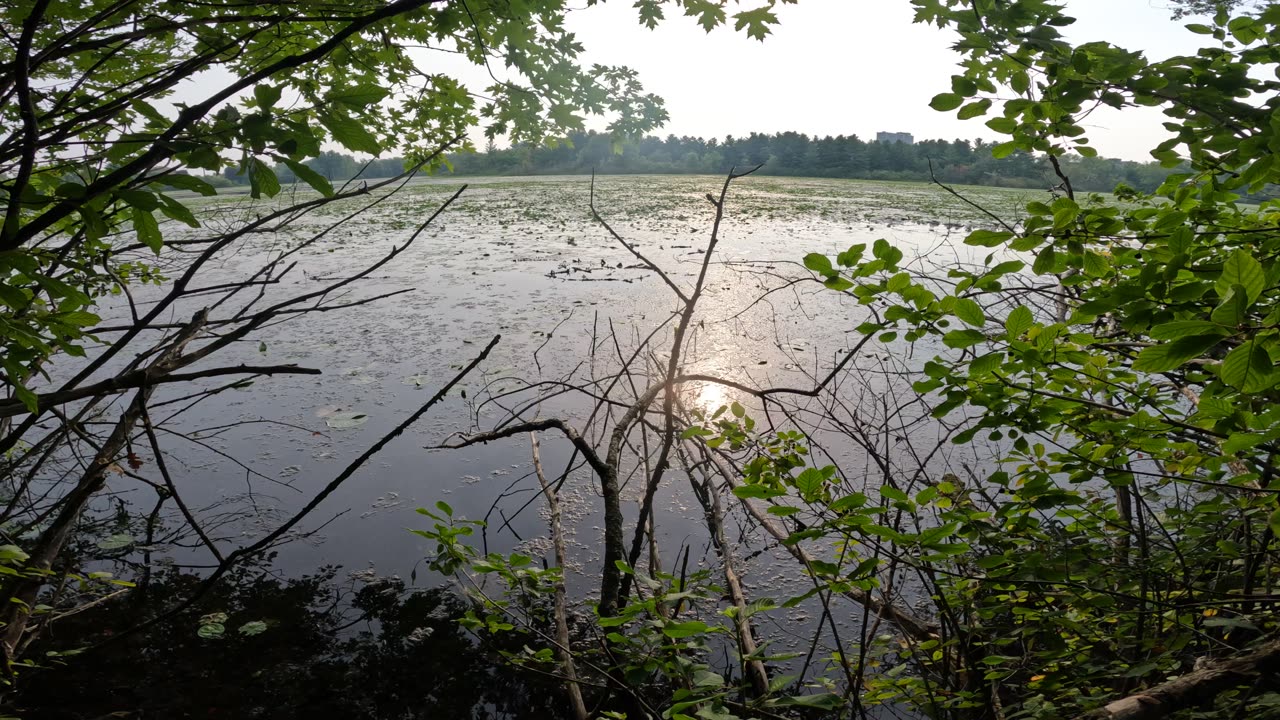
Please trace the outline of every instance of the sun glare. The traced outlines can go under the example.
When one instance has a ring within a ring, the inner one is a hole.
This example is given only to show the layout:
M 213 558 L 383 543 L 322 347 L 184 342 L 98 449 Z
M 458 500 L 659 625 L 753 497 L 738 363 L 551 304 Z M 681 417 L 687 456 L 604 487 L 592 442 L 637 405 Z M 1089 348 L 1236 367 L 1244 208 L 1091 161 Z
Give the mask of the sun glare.
M 717 383 L 699 383 L 690 387 L 691 396 L 689 401 L 692 406 L 708 414 L 714 413 L 718 408 L 730 404 L 733 400 L 729 393 L 730 388 Z

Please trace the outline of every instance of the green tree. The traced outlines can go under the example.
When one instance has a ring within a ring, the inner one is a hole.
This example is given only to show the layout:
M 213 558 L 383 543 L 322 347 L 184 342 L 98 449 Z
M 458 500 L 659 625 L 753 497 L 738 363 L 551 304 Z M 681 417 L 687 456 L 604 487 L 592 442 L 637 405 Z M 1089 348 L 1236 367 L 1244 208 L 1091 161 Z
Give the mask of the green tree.
M 986 261 L 945 269 L 946 286 L 903 271 L 903 252 L 880 240 L 866 258 L 860 245 L 834 259 L 811 255 L 806 262 L 829 286 L 851 294 L 875 311 L 861 332 L 929 349 L 914 389 L 933 403 L 932 416 L 957 422 L 954 444 L 996 443 L 998 461 L 971 482 L 947 475 L 914 493 L 882 488 L 885 501 L 916 520 L 916 532 L 874 525 L 836 500 L 823 534 L 893 545 L 895 557 L 926 576 L 947 635 L 908 654 L 926 671 L 890 683 L 910 702 L 935 716 L 1156 718 L 1199 705 L 1208 716 L 1262 717 L 1276 697 L 1274 678 L 1253 675 L 1280 661 L 1279 622 L 1270 592 L 1280 565 L 1274 542 L 1280 519 L 1275 481 L 1280 455 L 1280 203 L 1246 204 L 1242 199 L 1280 181 L 1280 83 L 1270 71 L 1280 59 L 1280 5 L 1186 25 L 1207 44 L 1196 54 L 1156 60 L 1103 42 L 1070 45 L 1058 30 L 1074 21 L 1046 0 L 914 0 L 918 19 L 957 31 L 963 70 L 931 104 L 962 119 L 989 116 L 986 126 L 1008 138 L 990 149 L 995 158 L 1045 159 L 1057 185 L 1050 196 L 1027 204 L 1025 219 L 996 217 L 964 240 Z M 1170 134 L 1151 154 L 1173 172 L 1151 193 L 1120 186 L 1113 197 L 1082 193 L 1075 174 L 1094 154 L 1083 121 L 1095 106 L 1162 108 Z

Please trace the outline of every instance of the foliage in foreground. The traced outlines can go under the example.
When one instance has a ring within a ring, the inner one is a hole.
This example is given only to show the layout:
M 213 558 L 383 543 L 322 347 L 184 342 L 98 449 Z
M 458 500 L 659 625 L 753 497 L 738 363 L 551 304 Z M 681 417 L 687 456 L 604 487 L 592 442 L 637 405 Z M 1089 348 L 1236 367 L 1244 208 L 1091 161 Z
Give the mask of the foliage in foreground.
M 689 420 L 682 439 L 698 444 L 707 462 L 740 459 L 739 469 L 721 473 L 745 508 L 763 503 L 769 516 L 799 521 L 781 545 L 816 549 L 804 565 L 815 589 L 788 602 L 847 595 L 868 604 L 907 574 L 928 598 L 932 624 L 915 624 L 904 610 L 875 609 L 897 640 L 866 637 L 838 648 L 814 684 L 830 691 L 787 696 L 783 685 L 761 689 L 748 681 L 752 657 L 739 645 L 740 678 L 717 675 L 700 662 L 728 623 L 672 619 L 684 601 L 697 602 L 692 585 L 669 573 L 642 577 L 635 600 L 595 620 L 611 642 L 598 662 L 597 679 L 636 697 L 615 712 L 633 717 L 658 709 L 665 718 L 777 717 L 787 703 L 808 702 L 849 718 L 874 705 L 906 705 L 930 718 L 1050 718 L 1269 717 L 1280 714 L 1277 533 L 1280 529 L 1276 477 L 1280 430 L 1280 202 L 1246 205 L 1240 199 L 1280 181 L 1280 84 L 1270 72 L 1280 60 L 1280 5 L 1187 26 L 1211 42 L 1195 55 L 1156 60 L 1102 43 L 1068 44 L 1058 31 L 1073 21 L 1046 0 L 914 0 L 919 19 L 958 31 L 963 70 L 931 105 L 966 118 L 989 116 L 988 127 L 1009 137 L 994 153 L 1041 152 L 1057 176 L 1054 189 L 1017 223 L 993 216 L 993 226 L 970 233 L 964 243 L 989 254 L 976 266 L 921 269 L 885 240 L 803 260 L 816 280 L 864 305 L 870 318 L 856 329 L 866 338 L 930 358 L 917 368 L 913 388 L 957 446 L 995 448 L 994 464 L 957 462 L 944 473 L 925 461 L 909 475 L 885 471 L 879 490 L 847 492 L 836 466 L 813 466 L 802 433 L 760 433 L 740 406 Z M 1113 198 L 1079 193 L 1062 158 L 1068 152 L 1093 155 L 1081 122 L 1094 105 L 1162 107 L 1172 136 L 1151 153 L 1169 167 L 1187 164 L 1149 194 L 1121 187 Z M 484 594 L 472 627 L 484 633 L 537 628 L 511 602 L 537 590 L 540 573 L 518 558 L 476 557 L 463 543 L 456 521 L 437 516 L 441 569 L 501 577 L 509 595 Z M 869 669 L 890 651 L 899 657 L 885 669 Z M 553 663 L 550 649 L 519 660 Z M 660 700 L 636 691 L 653 685 L 666 691 Z

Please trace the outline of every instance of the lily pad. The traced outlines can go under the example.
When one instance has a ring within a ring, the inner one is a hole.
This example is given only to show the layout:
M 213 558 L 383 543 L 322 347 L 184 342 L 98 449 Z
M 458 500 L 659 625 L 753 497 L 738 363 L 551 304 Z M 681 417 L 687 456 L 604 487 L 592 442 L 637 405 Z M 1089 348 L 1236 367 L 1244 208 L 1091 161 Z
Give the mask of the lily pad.
M 369 417 L 366 413 L 355 411 L 347 411 L 345 412 L 338 412 L 328 416 L 325 421 L 328 426 L 335 429 L 348 429 L 357 427 L 366 423 Z
M 225 626 L 221 623 L 208 623 L 200 626 L 198 630 L 198 637 L 205 639 L 217 639 L 222 637 L 225 632 Z
M 244 624 L 238 628 L 239 634 L 246 636 L 252 636 L 260 634 L 268 629 L 267 623 L 262 621 L 251 621 Z

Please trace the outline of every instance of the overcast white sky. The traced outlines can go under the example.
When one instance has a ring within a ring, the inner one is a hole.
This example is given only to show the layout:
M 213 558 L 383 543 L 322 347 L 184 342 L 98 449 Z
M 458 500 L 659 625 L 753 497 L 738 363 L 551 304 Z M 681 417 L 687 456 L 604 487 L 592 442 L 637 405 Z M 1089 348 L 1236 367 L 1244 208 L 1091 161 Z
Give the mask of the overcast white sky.
M 585 62 L 628 66 L 638 71 L 646 89 L 664 98 L 671 120 L 654 134 L 696 135 L 706 138 L 792 130 L 818 136 L 855 134 L 869 140 L 879 130 L 912 132 L 918 139 L 1001 139 L 979 120 L 961 121 L 927 107 L 934 94 L 948 91 L 959 56 L 949 48 L 953 33 L 912 22 L 913 11 L 908 0 L 805 0 L 776 8 L 781 22 L 763 43 L 725 26 L 707 34 L 692 19 L 676 13 L 652 31 L 640 25 L 631 0 L 610 0 L 591 8 L 583 7 L 569 12 L 568 26 L 586 47 Z M 1195 52 L 1203 39 L 1182 27 L 1193 18 L 1174 22 L 1166 0 L 1065 0 L 1067 12 L 1078 20 L 1064 32 L 1075 43 L 1102 40 L 1158 58 Z M 1103 156 L 1148 161 L 1148 152 L 1166 135 L 1158 108 L 1132 108 L 1119 111 L 1103 108 L 1092 114 L 1085 124 L 1093 144 Z M 452 54 L 427 52 L 422 59 L 427 70 L 453 75 L 478 92 L 493 82 L 485 71 Z M 200 99 L 210 86 L 227 80 L 213 73 L 179 92 L 175 100 Z M 477 128 L 473 140 L 482 147 L 484 134 Z
M 918 138 L 998 138 L 977 119 L 964 121 L 928 108 L 933 95 L 948 91 L 958 56 L 949 48 L 953 33 L 911 22 L 913 11 L 905 0 L 805 0 L 778 8 L 781 23 L 763 43 L 723 27 L 708 35 L 688 17 L 670 17 L 654 31 L 641 27 L 627 0 L 616 0 L 571 14 L 570 25 L 588 48 L 587 60 L 635 67 L 648 90 L 662 96 L 672 117 L 658 135 L 739 136 L 754 132 L 798 131 L 820 136 L 855 134 L 866 139 L 881 131 L 906 131 Z M 1169 6 L 1161 0 L 1067 0 L 1066 8 L 1079 22 L 1064 30 L 1072 42 L 1102 40 L 1146 53 L 1149 59 L 1194 52 L 1202 39 L 1170 19 Z M 1102 155 L 1135 160 L 1150 160 L 1147 152 L 1165 132 L 1157 109 L 1099 110 L 1088 119 L 1089 136 Z
M 604 5 L 571 12 L 569 25 L 587 47 L 587 61 L 630 66 L 638 71 L 647 89 L 665 98 L 671 119 L 659 134 L 718 136 L 794 130 L 814 135 L 856 134 L 867 139 L 880 130 L 907 131 L 919 138 L 998 138 L 977 120 L 957 121 L 953 113 L 937 113 L 926 106 L 934 94 L 947 91 L 959 56 L 949 49 L 951 33 L 912 23 L 913 12 L 907 0 L 806 0 L 779 8 L 780 24 L 763 44 L 725 27 L 706 35 L 690 18 L 674 15 L 653 32 L 641 27 L 628 0 L 611 0 Z M 1170 19 L 1170 11 L 1163 0 L 1066 0 L 1068 12 L 1079 20 L 1065 31 L 1073 42 L 1104 40 L 1157 57 L 1194 52 L 1200 39 Z M 1147 152 L 1164 132 L 1158 109 L 1095 112 L 1088 120 L 1093 143 L 1104 156 L 1149 161 Z

